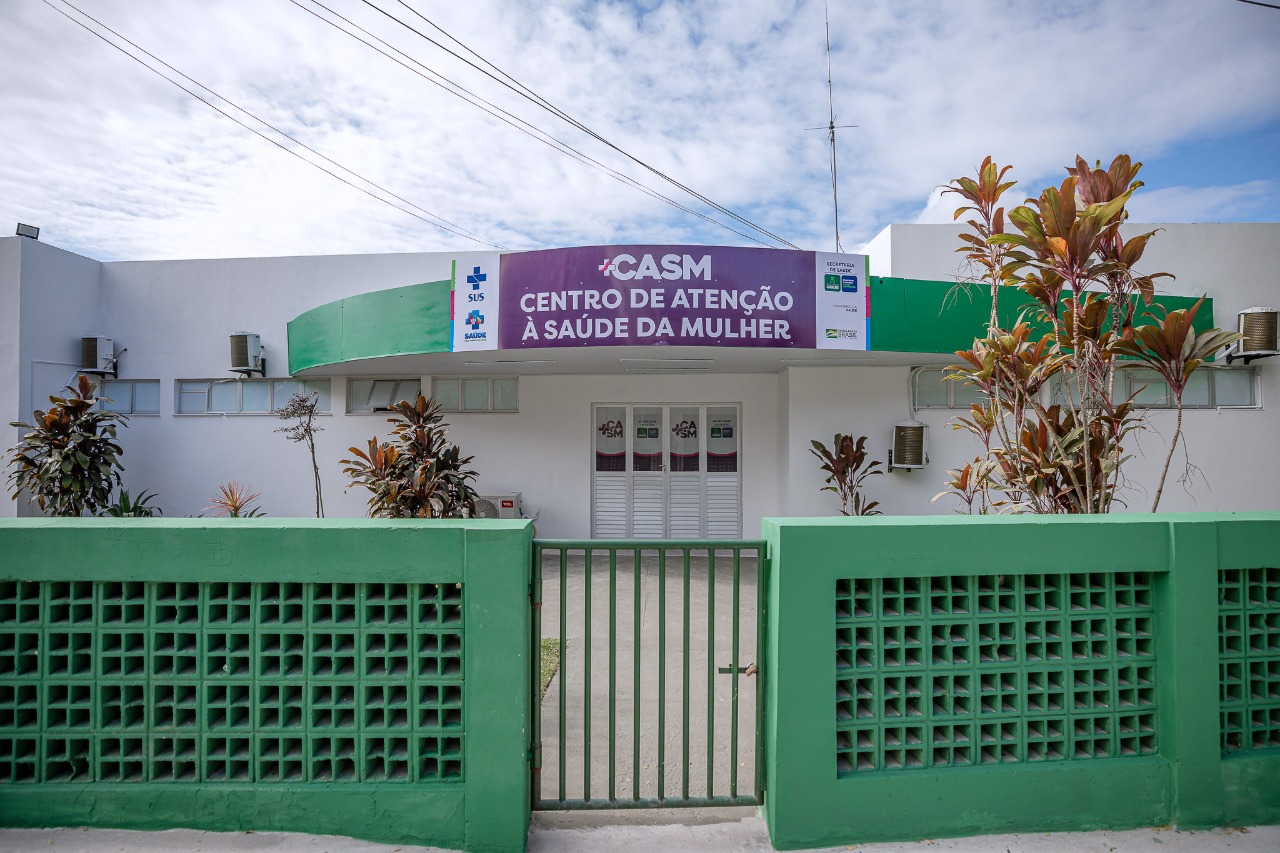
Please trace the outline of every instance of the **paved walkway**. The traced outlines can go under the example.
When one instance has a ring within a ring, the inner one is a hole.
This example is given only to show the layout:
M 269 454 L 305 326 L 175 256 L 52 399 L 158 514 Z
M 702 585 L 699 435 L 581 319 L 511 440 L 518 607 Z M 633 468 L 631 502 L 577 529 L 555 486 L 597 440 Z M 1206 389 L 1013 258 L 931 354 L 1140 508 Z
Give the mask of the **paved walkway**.
M 752 810 L 725 809 L 701 811 L 594 814 L 543 814 L 536 817 L 529 844 L 530 853 L 595 853 L 608 850 L 642 853 L 772 851 L 762 820 Z M 0 830 L 0 853 L 132 853 L 139 850 L 160 853 L 442 853 L 437 848 L 378 844 L 339 837 L 281 833 L 214 833 L 179 830 L 152 833 L 116 830 L 55 829 L 51 830 Z M 1107 853 L 1274 853 L 1280 849 L 1280 827 L 1257 827 L 1184 833 L 1170 828 L 1109 832 L 1006 835 L 827 848 L 823 853 L 855 850 L 861 853 Z
M 684 789 L 683 754 L 688 750 L 688 790 L 690 797 L 753 793 L 755 768 L 756 678 L 719 671 L 733 665 L 735 596 L 732 560 L 724 553 L 716 562 L 714 596 L 710 595 L 706 557 L 691 558 L 687 614 L 682 561 L 672 553 L 660 591 L 657 556 L 646 555 L 637 585 L 630 552 L 618 554 L 614 580 L 616 599 L 610 607 L 610 573 L 607 558 L 595 557 L 590 586 L 590 632 L 587 628 L 587 583 L 583 556 L 570 555 L 563 579 L 556 559 L 544 560 L 542 637 L 559 637 L 563 592 L 566 652 L 541 706 L 543 755 L 542 798 L 559 796 L 561 746 L 565 756 L 564 789 L 567 799 L 583 798 L 589 776 L 591 798 L 608 797 L 610 788 L 610 722 L 614 738 L 613 785 L 617 797 L 652 799 L 659 797 L 659 741 L 663 741 L 661 794 L 678 797 Z M 742 559 L 737 584 L 737 665 L 744 667 L 756 660 L 756 560 Z M 737 750 L 732 749 L 735 680 L 737 684 Z M 564 698 L 565 737 L 562 745 L 559 730 L 562 687 Z M 586 650 L 591 656 L 590 694 L 587 701 Z M 616 664 L 612 686 L 608 675 L 611 653 Z M 589 707 L 590 749 L 585 735 Z M 636 752 L 639 756 L 639 780 L 635 775 Z M 681 739 L 688 719 L 688 741 Z

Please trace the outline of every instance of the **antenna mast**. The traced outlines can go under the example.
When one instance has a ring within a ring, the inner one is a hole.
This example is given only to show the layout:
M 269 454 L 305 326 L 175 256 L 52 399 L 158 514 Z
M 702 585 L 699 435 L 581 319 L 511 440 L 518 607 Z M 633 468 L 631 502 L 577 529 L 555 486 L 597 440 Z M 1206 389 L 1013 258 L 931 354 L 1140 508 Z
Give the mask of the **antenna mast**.
M 835 250 L 838 254 L 843 251 L 840 235 L 839 220 L 837 161 L 836 128 L 834 121 L 834 114 L 831 49 L 830 44 L 829 4 L 824 0 L 824 18 L 828 67 L 829 123 L 827 127 L 830 147 L 830 167 L 832 182 L 834 218 L 835 230 Z M 846 125 L 841 127 L 857 127 L 857 125 Z
M 826 45 L 826 50 L 828 65 L 829 123 L 828 127 L 830 148 L 830 165 L 832 180 L 835 233 L 835 249 L 837 253 L 842 251 L 839 228 L 838 187 L 837 176 L 836 138 L 834 118 L 832 71 L 829 19 L 829 4 L 824 0 L 824 18 Z
M 834 104 L 830 39 L 829 4 L 824 0 L 824 18 L 826 38 L 826 48 L 828 67 L 828 95 L 829 121 L 826 127 L 805 128 L 808 130 L 827 130 L 830 149 L 830 166 L 832 185 L 835 232 L 835 249 L 837 253 L 844 252 L 840 238 L 839 219 L 836 128 L 855 128 L 859 125 L 834 125 Z

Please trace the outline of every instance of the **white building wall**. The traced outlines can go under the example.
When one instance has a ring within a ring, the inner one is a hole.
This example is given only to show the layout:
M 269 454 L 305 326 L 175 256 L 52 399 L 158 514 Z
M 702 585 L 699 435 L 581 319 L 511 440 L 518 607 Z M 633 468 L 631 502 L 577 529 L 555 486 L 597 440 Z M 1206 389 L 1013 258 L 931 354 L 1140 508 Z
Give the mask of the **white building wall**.
M 20 431 L 8 425 L 21 418 L 20 395 L 20 378 L 23 364 L 20 358 L 20 300 L 21 238 L 0 238 L 0 447 L 8 448 L 20 437 Z M 17 503 L 8 499 L 8 490 L 5 486 L 0 493 L 0 518 L 16 516 Z M 0 470 L 0 487 L 8 476 Z
M 235 480 L 262 492 L 261 507 L 273 516 L 306 516 L 314 510 L 308 452 L 273 432 L 284 424 L 270 415 L 175 415 L 177 379 L 230 378 L 228 334 L 242 330 L 260 333 L 268 357 L 268 377 L 287 377 L 286 322 L 315 306 L 358 293 L 448 278 L 452 256 L 465 263 L 468 255 L 425 254 L 108 263 L 101 265 L 43 245 L 38 247 L 100 270 L 104 297 L 96 319 L 70 318 L 43 309 L 37 334 L 71 354 L 81 334 L 105 333 L 130 350 L 121 361 L 121 378 L 161 380 L 160 415 L 134 415 L 123 434 L 125 487 L 135 493 L 146 488 L 159 494 L 158 503 L 170 516 L 202 513 L 220 484 Z M 473 460 L 481 493 L 523 491 L 528 511 L 541 513 L 539 531 L 552 536 L 585 537 L 590 535 L 591 404 L 595 402 L 653 403 L 739 403 L 743 408 L 744 535 L 759 536 L 761 516 L 779 513 L 776 488 L 779 411 L 774 373 L 736 376 L 522 376 L 519 414 L 450 414 L 451 436 Z M 369 438 L 390 433 L 385 414 L 345 414 L 346 376 L 332 376 L 331 415 L 322 418 L 317 444 L 327 515 L 363 515 L 366 504 L 359 491 L 345 492 L 339 461 L 351 446 L 365 447 Z M 62 271 L 24 264 L 23 278 L 70 280 Z M 32 327 L 23 321 L 22 341 L 32 340 Z
M 1178 449 L 1159 506 L 1161 511 L 1255 510 L 1280 508 L 1280 457 L 1273 448 L 1280 431 L 1280 357 L 1256 361 L 1261 409 L 1185 410 L 1183 424 L 1187 452 Z M 1173 273 L 1176 280 L 1159 279 L 1159 291 L 1182 296 L 1211 295 L 1216 324 L 1234 330 L 1238 311 L 1255 306 L 1280 307 L 1280 224 L 1274 223 L 1130 225 L 1124 233 L 1133 234 L 1160 229 L 1147 246 L 1140 271 Z M 882 275 L 913 279 L 948 280 L 968 275 L 955 251 L 963 225 L 892 225 L 867 246 L 872 270 Z M 910 507 L 887 506 L 886 512 L 946 511 L 959 503 L 947 497 L 927 509 L 921 502 L 927 489 L 897 486 L 899 479 L 918 478 L 940 492 L 947 468 L 960 467 L 977 452 L 967 433 L 955 433 L 945 426 L 951 412 L 924 409 L 916 417 L 930 426 L 930 465 L 921 472 L 891 475 L 895 485 L 889 495 L 910 494 Z M 1174 428 L 1175 412 L 1149 410 L 1148 429 L 1134 438 L 1128 447 L 1137 457 L 1124 468 L 1130 486 L 1123 495 L 1131 511 L 1148 511 Z
M 73 379 L 80 363 L 81 337 L 108 333 L 101 326 L 100 263 L 29 238 L 13 237 L 8 239 L 19 242 L 21 262 L 20 305 L 21 338 L 20 361 L 29 368 L 22 377 L 19 403 L 21 418 L 28 422 L 34 408 L 47 408 L 49 395 L 57 392 Z
M 704 377 L 621 376 L 523 376 L 519 381 L 520 413 L 448 413 L 449 437 L 474 459 L 470 466 L 480 473 L 475 487 L 482 494 L 522 491 L 527 514 L 539 513 L 539 535 L 566 538 L 590 537 L 590 467 L 592 459 L 592 402 L 647 403 L 741 403 L 743 411 L 742 435 L 744 536 L 759 537 L 761 517 L 781 512 L 775 485 L 778 480 L 776 378 L 775 374 Z M 262 494 L 261 507 L 272 516 L 306 516 L 313 512 L 310 462 L 306 450 L 271 432 L 283 423 L 267 415 L 162 415 L 133 417 L 123 436 L 126 486 L 132 490 L 149 488 L 160 492 L 160 503 L 169 515 L 198 514 L 221 483 L 231 480 L 253 485 Z M 366 495 L 357 490 L 346 492 L 339 462 L 353 445 L 364 449 L 373 435 L 385 440 L 391 429 L 385 414 L 344 415 L 346 378 L 333 378 L 333 416 L 323 417 L 317 443 L 327 516 L 363 516 Z M 172 412 L 171 402 L 162 402 L 162 412 Z
M 1144 273 L 1169 272 L 1177 279 L 1159 279 L 1157 285 L 1159 292 L 1185 296 L 1211 295 L 1219 325 L 1232 325 L 1237 310 L 1258 305 L 1276 306 L 1280 299 L 1280 223 L 1177 223 L 1173 224 L 1134 224 L 1123 227 L 1125 236 L 1154 231 L 1138 269 Z M 962 244 L 957 236 L 967 228 L 962 225 L 894 225 L 887 227 L 865 247 L 873 275 L 932 280 L 951 280 L 972 275 L 962 255 L 954 250 Z
M 8 390 L 0 384 L 3 423 L 1 433 L 5 450 L 19 439 L 21 431 L 8 425 L 13 421 L 30 423 L 34 409 L 48 408 L 48 398 L 73 380 L 80 361 L 80 337 L 104 333 L 100 324 L 99 262 L 27 238 L 17 236 L 0 239 L 0 301 L 14 319 L 0 320 L 0 353 L 5 356 Z M 0 516 L 27 515 L 31 511 L 25 501 L 13 502 L 4 494 Z M 11 361 L 5 350 L 13 351 L 14 339 L 3 328 L 17 326 L 17 354 Z
M 221 482 L 239 481 L 262 491 L 262 508 L 272 516 L 307 516 L 313 511 L 310 462 L 305 449 L 273 432 L 283 423 L 267 415 L 175 415 L 175 380 L 230 377 L 228 334 L 242 330 L 258 332 L 267 350 L 269 377 L 287 376 L 286 323 L 311 308 L 354 294 L 448 278 L 450 254 L 424 254 L 101 263 L 17 236 L 0 241 L 0 365 L 0 415 L 5 422 L 29 416 L 33 399 L 39 400 L 75 369 L 81 335 L 107 334 L 128 351 L 121 360 L 121 378 L 161 380 L 161 415 L 135 415 L 123 435 L 126 488 L 155 490 L 167 515 L 200 514 Z M 838 499 L 825 491 L 810 440 L 829 442 L 836 431 L 867 435 L 872 458 L 886 461 L 893 425 L 908 416 L 908 365 L 858 367 L 794 367 L 775 373 L 732 375 L 522 375 L 519 414 L 450 414 L 451 436 L 474 459 L 480 493 L 521 491 L 529 513 L 538 512 L 540 535 L 576 538 L 590 535 L 591 403 L 738 403 L 742 405 L 743 534 L 758 537 L 761 517 L 772 515 L 833 515 Z M 1187 491 L 1170 477 L 1162 510 L 1275 509 L 1280 503 L 1280 460 L 1267 447 L 1280 432 L 1280 362 L 1279 358 L 1256 363 L 1264 409 L 1186 412 L 1187 447 L 1198 470 Z M 1175 293 L 1211 292 L 1219 325 L 1231 325 L 1239 308 L 1280 303 L 1280 225 L 1186 225 L 1169 227 L 1152 242 L 1145 269 L 1175 272 Z M 916 416 L 930 426 L 930 465 L 922 471 L 889 473 L 868 482 L 868 493 L 889 514 L 943 514 L 957 507 L 953 499 L 929 502 L 943 487 L 946 469 L 960 467 L 977 452 L 973 439 L 946 426 L 954 412 L 924 409 Z M 318 450 L 329 516 L 362 516 L 364 496 L 346 491 L 338 460 L 390 429 L 383 414 L 345 415 L 346 376 L 333 376 L 330 416 L 322 418 Z M 908 278 L 947 279 L 958 272 L 957 227 L 893 225 L 869 245 L 874 273 Z M 1174 414 L 1154 411 L 1150 431 L 1133 446 L 1131 509 L 1146 509 Z M 13 515 L 20 507 L 0 499 L 0 515 Z M 936 365 L 949 361 L 941 355 L 924 357 Z M 7 448 L 18 434 L 5 426 Z

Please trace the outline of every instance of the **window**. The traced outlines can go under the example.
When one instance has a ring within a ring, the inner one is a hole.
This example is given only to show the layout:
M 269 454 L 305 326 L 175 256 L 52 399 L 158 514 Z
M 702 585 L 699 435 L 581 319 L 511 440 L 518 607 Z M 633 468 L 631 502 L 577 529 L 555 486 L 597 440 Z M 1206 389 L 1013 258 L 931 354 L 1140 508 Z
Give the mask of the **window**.
M 258 379 L 221 379 L 217 380 L 177 380 L 176 411 L 180 414 L 268 414 L 286 404 L 294 393 L 319 393 L 318 411 L 328 412 L 330 407 L 330 380 Z
M 1226 407 L 1233 408 L 1257 408 L 1255 368 L 1222 368 L 1202 367 L 1193 373 L 1183 393 L 1183 409 L 1195 409 Z M 1127 393 L 1134 396 L 1135 405 L 1148 408 L 1176 408 L 1176 401 L 1171 390 L 1157 372 L 1144 368 L 1127 368 L 1121 371 L 1127 382 Z
M 1256 395 L 1255 368 L 1219 368 L 1204 366 L 1193 373 L 1183 393 L 1183 409 L 1256 408 L 1260 405 Z M 1176 408 L 1176 400 L 1164 379 L 1155 370 L 1139 367 L 1124 367 L 1117 372 L 1116 401 L 1132 396 L 1136 408 L 1171 409 Z M 1075 387 L 1059 374 L 1054 377 L 1051 386 L 1051 400 L 1057 404 L 1075 400 Z
M 980 403 L 983 399 L 980 391 L 975 387 L 960 380 L 945 379 L 946 372 L 940 368 L 920 368 L 912 372 L 911 384 L 912 402 L 915 409 L 927 408 L 968 409 L 972 403 Z
M 403 401 L 414 402 L 421 390 L 421 380 L 417 378 L 389 379 L 385 378 L 370 378 L 368 379 L 352 379 L 348 381 L 347 409 L 348 413 L 368 413 L 388 410 L 397 403 Z
M 518 377 L 498 378 L 470 378 L 434 378 L 432 396 L 440 404 L 443 411 L 452 412 L 518 412 Z
M 101 397 L 106 398 L 111 402 L 103 401 L 99 405 L 103 410 L 127 414 L 159 414 L 160 394 L 160 380 L 128 380 L 102 379 L 96 393 Z

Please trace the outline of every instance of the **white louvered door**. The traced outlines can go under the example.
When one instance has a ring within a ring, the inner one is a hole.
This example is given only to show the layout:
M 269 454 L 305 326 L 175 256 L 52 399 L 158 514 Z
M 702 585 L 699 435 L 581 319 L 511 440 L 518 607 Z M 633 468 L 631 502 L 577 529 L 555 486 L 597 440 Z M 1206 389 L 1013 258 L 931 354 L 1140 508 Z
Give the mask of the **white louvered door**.
M 593 406 L 592 536 L 596 538 L 673 539 L 732 539 L 741 537 L 742 498 L 739 433 L 740 409 L 737 405 L 646 405 L 602 404 Z

